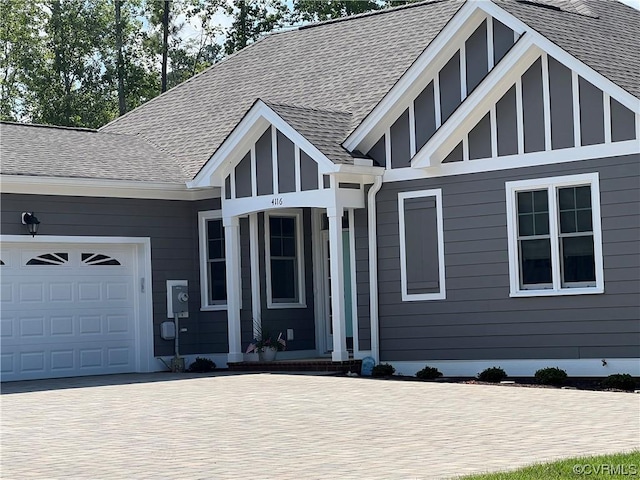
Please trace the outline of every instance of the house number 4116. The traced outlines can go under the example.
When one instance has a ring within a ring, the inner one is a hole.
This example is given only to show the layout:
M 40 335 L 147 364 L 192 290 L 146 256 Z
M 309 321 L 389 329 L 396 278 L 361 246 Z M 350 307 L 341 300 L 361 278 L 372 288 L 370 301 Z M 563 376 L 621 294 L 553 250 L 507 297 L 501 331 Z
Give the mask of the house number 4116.
M 271 205 L 274 206 L 282 206 L 283 204 L 283 198 L 281 197 L 276 197 L 271 200 Z

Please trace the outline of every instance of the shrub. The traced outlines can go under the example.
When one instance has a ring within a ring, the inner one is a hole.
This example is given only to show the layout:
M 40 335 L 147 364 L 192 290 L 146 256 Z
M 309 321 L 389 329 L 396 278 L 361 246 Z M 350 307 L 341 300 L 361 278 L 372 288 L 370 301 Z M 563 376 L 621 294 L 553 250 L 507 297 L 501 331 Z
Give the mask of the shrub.
M 196 357 L 195 361 L 189 365 L 189 371 L 191 372 L 204 373 L 213 371 L 216 367 L 216 365 L 212 360 L 205 358 L 200 357 Z
M 506 372 L 502 368 L 498 367 L 491 367 L 484 370 L 478 374 L 478 379 L 481 381 L 493 383 L 498 383 L 506 378 L 507 376 Z
M 559 368 L 553 367 L 546 368 L 540 369 L 535 372 L 535 377 L 538 382 L 544 385 L 561 385 L 566 381 L 567 377 L 567 372 Z
M 629 374 L 612 374 L 603 380 L 602 385 L 603 387 L 608 388 L 624 390 L 631 391 L 635 390 L 636 386 L 636 382 L 633 377 Z
M 391 376 L 395 373 L 395 369 L 392 365 L 384 363 L 386 364 L 380 364 L 373 367 L 372 372 L 372 377 L 384 377 Z
M 429 380 L 439 378 L 443 375 L 437 368 L 433 367 L 425 366 L 424 368 L 416 373 L 416 377 L 423 380 Z

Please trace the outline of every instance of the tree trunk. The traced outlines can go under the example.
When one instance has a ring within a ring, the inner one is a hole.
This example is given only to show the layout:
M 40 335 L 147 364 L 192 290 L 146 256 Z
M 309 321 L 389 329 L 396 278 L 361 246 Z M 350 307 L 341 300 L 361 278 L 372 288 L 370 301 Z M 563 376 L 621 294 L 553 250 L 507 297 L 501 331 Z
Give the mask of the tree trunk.
M 240 19 L 239 44 L 239 48 L 236 50 L 241 50 L 247 46 L 247 8 L 245 0 L 240 0 L 240 14 L 239 21 Z
M 124 115 L 126 112 L 126 108 L 124 86 L 124 77 L 123 46 L 121 15 L 121 0 L 115 0 L 116 43 L 117 57 L 117 69 L 118 93 L 119 115 Z
M 163 34 L 162 57 L 161 87 L 161 92 L 165 92 L 167 89 L 167 72 L 168 50 L 169 19 L 169 15 L 170 1 L 166 0 L 164 2 L 163 19 L 162 17 Z

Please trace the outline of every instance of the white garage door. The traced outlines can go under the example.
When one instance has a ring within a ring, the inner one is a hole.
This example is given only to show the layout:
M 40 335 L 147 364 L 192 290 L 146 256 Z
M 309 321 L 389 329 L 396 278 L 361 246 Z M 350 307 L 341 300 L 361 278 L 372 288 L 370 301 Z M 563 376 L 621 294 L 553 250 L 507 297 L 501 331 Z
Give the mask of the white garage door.
M 134 247 L 92 244 L 81 245 L 61 244 L 3 244 L 0 255 L 1 295 L 0 327 L 1 345 L 1 376 L 3 381 L 131 372 L 135 371 L 136 345 L 135 251 Z

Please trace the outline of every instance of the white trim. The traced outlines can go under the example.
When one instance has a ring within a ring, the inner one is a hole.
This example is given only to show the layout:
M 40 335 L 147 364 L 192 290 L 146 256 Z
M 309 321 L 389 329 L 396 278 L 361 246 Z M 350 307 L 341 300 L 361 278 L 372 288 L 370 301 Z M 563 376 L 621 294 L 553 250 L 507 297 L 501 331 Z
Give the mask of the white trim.
M 490 111 L 490 118 L 491 140 L 491 150 L 493 159 L 498 157 L 498 151 L 497 128 L 497 117 L 496 104 L 494 103 Z
M 506 199 L 510 293 L 510 297 L 527 297 L 569 295 L 596 294 L 604 293 L 604 281 L 599 183 L 599 173 L 594 173 L 552 177 L 510 182 L 505 182 Z M 591 189 L 592 219 L 592 227 L 594 247 L 595 283 L 594 287 L 581 287 L 577 288 L 563 287 L 561 283 L 558 223 L 557 190 L 562 187 L 588 184 Z M 523 289 L 520 285 L 520 264 L 518 251 L 516 194 L 521 190 L 546 189 L 548 192 L 553 284 L 552 288 L 546 289 Z
M 440 189 L 425 190 L 404 192 L 398 194 L 399 229 L 401 284 L 402 301 L 412 301 L 439 300 L 446 299 L 444 238 L 443 229 L 442 190 Z M 417 198 L 423 197 L 435 197 L 436 203 L 436 211 L 438 250 L 438 261 L 439 291 L 433 293 L 409 294 L 407 286 L 407 264 L 406 243 L 405 222 L 404 211 L 405 213 L 404 203 L 406 199 Z
M 462 160 L 466 163 L 469 159 L 469 134 L 467 133 L 462 139 L 462 156 L 463 156 Z
M 459 52 L 460 52 L 459 58 L 460 76 L 460 93 L 461 103 L 465 100 L 467 96 L 467 89 L 466 66 L 466 40 L 462 42 Z
M 328 351 L 326 339 L 326 329 L 327 315 L 325 311 L 325 301 L 326 295 L 324 282 L 323 245 L 321 223 L 322 209 L 316 208 L 312 210 L 311 226 L 312 228 L 312 248 L 313 266 L 314 298 L 315 330 L 317 353 L 322 354 Z
M 236 196 L 236 183 L 235 174 L 237 165 L 231 169 L 231 170 L 229 174 L 230 180 L 230 198 L 235 200 Z
M 26 235 L 0 235 L 0 244 L 18 243 L 23 244 L 36 244 L 57 243 L 80 244 L 130 245 L 135 248 L 136 265 L 134 272 L 135 278 L 141 283 L 133 282 L 140 287 L 136 289 L 135 329 L 136 345 L 135 372 L 149 372 L 154 370 L 153 317 L 153 300 L 151 254 L 151 241 L 149 237 L 112 237 L 40 235 L 33 237 Z
M 604 366 L 601 358 L 563 359 L 500 359 L 478 360 L 439 360 L 409 361 L 390 361 L 399 375 L 412 376 L 427 365 L 439 369 L 445 377 L 468 377 L 475 376 L 486 368 L 497 366 L 504 369 L 510 377 L 533 377 L 537 370 L 553 366 L 565 370 L 570 377 L 605 377 L 612 374 L 621 372 L 628 373 L 635 377 L 640 376 L 640 358 L 607 358 Z
M 352 318 L 353 344 L 353 348 L 354 354 L 359 351 L 359 325 L 357 303 L 357 294 L 356 261 L 355 257 L 356 253 L 355 248 L 355 218 L 354 209 L 348 209 L 349 239 L 350 261 L 349 266 L 350 270 L 352 306 L 351 311 Z
M 391 155 L 392 154 L 391 147 L 391 139 L 390 128 L 389 126 L 386 130 L 385 135 L 385 167 L 388 171 L 392 168 Z
M 519 155 L 524 154 L 524 125 L 523 104 L 522 81 L 521 75 L 519 76 L 515 84 L 516 88 L 515 92 L 516 98 L 516 107 L 517 137 L 517 151 Z
M 409 107 L 409 133 L 410 155 L 410 159 L 414 156 L 416 152 L 416 134 L 415 111 L 415 105 L 413 100 Z
M 306 290 L 304 260 L 303 213 L 302 209 L 282 209 L 278 210 L 268 210 L 264 212 L 265 252 L 265 269 L 267 304 L 267 309 L 306 308 Z M 294 217 L 296 224 L 296 256 L 298 280 L 298 302 L 288 303 L 284 303 L 274 302 L 272 296 L 271 271 L 270 234 L 269 221 L 270 217 Z
M 185 184 L 154 182 L 91 179 L 69 178 L 1 174 L 0 179 L 0 192 L 18 194 L 99 197 L 180 200 L 188 201 L 215 198 L 219 198 L 221 194 L 220 188 L 188 189 Z
M 251 153 L 250 151 L 251 159 L 251 178 L 252 192 L 252 196 L 257 196 L 257 165 L 255 143 L 251 146 Z
M 207 266 L 208 268 L 207 249 L 208 242 L 207 233 L 207 221 L 212 220 L 222 220 L 222 214 L 221 210 L 211 210 L 207 211 L 202 211 L 198 212 L 198 227 L 199 249 L 200 290 L 201 302 L 201 311 L 212 311 L 227 310 L 226 302 L 217 304 L 209 304 L 208 289 L 209 285 Z M 226 267 L 226 257 L 225 259 L 225 269 Z
M 543 96 L 543 111 L 544 133 L 545 150 L 549 152 L 552 148 L 551 125 L 551 116 L 550 109 L 551 105 L 550 100 L 550 81 L 549 76 L 548 55 L 544 52 L 541 57 L 542 82 Z
M 548 152 L 543 151 L 530 153 L 522 155 L 517 154 L 495 158 L 484 159 L 471 162 L 454 162 L 441 164 L 430 168 L 419 169 L 408 167 L 384 171 L 384 182 L 390 182 L 429 178 L 435 178 L 454 175 L 468 174 L 555 164 L 585 160 L 596 158 L 603 158 L 635 154 L 640 153 L 640 146 L 637 140 L 629 140 L 622 142 L 614 142 L 610 144 L 599 144 L 576 148 L 559 149 Z
M 439 72 L 435 76 L 433 80 L 434 86 L 433 90 L 434 96 L 434 115 L 436 130 L 439 129 L 442 124 L 441 101 L 440 97 L 440 93 Z
M 223 217 L 223 221 L 225 240 L 225 251 L 227 294 L 227 319 L 228 341 L 228 362 L 242 361 L 244 357 L 242 352 L 241 339 L 241 321 L 240 317 L 241 303 L 241 285 L 240 236 L 239 217 Z
M 603 102 L 604 124 L 604 143 L 611 143 L 612 139 L 611 109 L 611 103 L 610 96 L 607 92 L 603 92 Z
M 301 191 L 300 164 L 300 149 L 298 145 L 294 145 L 294 166 L 295 188 L 296 193 Z
M 575 71 L 571 71 L 572 79 L 572 101 L 573 115 L 574 137 L 574 147 L 581 147 L 581 125 L 580 114 L 579 91 L 579 76 Z
M 256 339 L 259 333 L 258 329 L 261 327 L 261 298 L 260 294 L 259 243 L 258 216 L 257 212 L 249 215 L 250 255 L 251 294 L 252 304 L 253 335 Z

